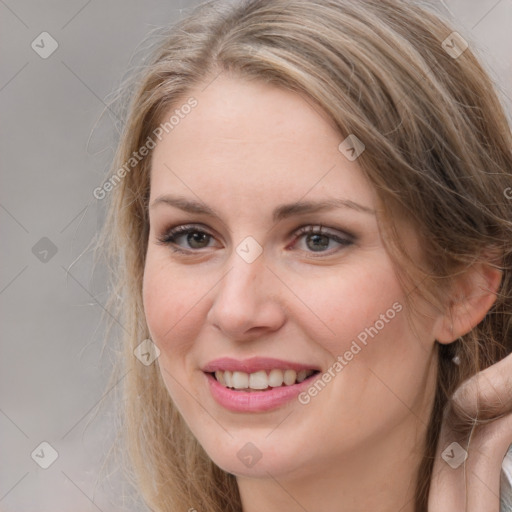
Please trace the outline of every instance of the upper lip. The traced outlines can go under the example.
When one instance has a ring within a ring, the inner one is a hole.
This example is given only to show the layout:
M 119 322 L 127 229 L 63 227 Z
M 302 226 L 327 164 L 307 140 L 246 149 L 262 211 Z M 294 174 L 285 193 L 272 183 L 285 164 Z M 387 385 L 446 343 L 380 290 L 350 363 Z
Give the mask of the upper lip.
M 292 369 L 296 371 L 305 370 L 319 370 L 316 366 L 309 364 L 305 364 L 272 358 L 262 357 L 253 357 L 248 359 L 240 360 L 228 357 L 222 357 L 209 362 L 202 369 L 203 372 L 210 373 L 217 371 L 238 371 L 248 373 L 253 373 L 262 370 L 266 370 L 279 369 L 283 370 Z

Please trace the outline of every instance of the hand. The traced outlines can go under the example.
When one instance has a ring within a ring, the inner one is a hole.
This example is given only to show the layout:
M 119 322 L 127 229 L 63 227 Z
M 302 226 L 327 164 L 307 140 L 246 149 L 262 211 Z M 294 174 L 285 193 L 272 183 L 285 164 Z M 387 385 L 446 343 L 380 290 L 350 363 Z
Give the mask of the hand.
M 428 512 L 500 512 L 500 474 L 503 460 L 512 442 L 512 353 L 502 360 L 464 382 L 454 394 L 446 410 L 435 460 L 428 505 Z M 469 436 L 461 435 L 457 427 L 465 416 L 476 418 L 478 413 L 479 420 Z M 445 453 L 443 460 L 442 454 L 452 442 L 457 442 L 460 446 L 455 445 Z M 462 462 L 467 452 L 467 460 Z

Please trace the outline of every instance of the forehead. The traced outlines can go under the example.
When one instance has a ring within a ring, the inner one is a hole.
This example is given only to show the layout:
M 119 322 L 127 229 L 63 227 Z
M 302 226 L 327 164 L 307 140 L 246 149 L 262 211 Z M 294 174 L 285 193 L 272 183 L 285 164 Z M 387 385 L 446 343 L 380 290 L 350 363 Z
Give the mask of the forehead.
M 374 202 L 374 194 L 357 163 L 348 160 L 338 148 L 343 139 L 326 114 L 314 103 L 302 95 L 258 81 L 246 81 L 221 75 L 205 88 L 192 91 L 182 101 L 183 105 L 190 96 L 198 102 L 157 144 L 152 157 L 152 196 L 163 191 L 170 191 L 176 187 L 183 193 L 216 191 L 219 199 L 241 195 L 247 200 L 254 196 L 270 199 L 298 199 L 308 193 L 308 200 L 319 194 L 324 197 L 326 193 L 334 197 L 341 194 L 346 198 L 366 202 L 370 207 Z M 163 119 L 169 118 L 180 105 L 179 101 Z

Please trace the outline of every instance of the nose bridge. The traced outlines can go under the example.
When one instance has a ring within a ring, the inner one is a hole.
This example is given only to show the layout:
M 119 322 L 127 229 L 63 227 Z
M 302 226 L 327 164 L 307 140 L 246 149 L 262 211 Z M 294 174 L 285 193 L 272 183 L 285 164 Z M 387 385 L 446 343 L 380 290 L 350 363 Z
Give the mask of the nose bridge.
M 234 248 L 228 262 L 229 271 L 224 280 L 225 282 L 223 288 L 227 288 L 227 293 L 232 294 L 249 296 L 255 299 L 258 292 L 258 287 L 264 279 L 266 257 L 263 253 L 263 247 L 253 236 L 245 236 Z
M 275 285 L 269 277 L 264 256 L 262 252 L 255 257 L 253 242 L 249 241 L 241 242 L 236 248 L 229 259 L 228 270 L 218 285 L 209 314 L 210 321 L 229 336 L 240 338 L 255 327 L 276 329 L 283 320 L 283 313 L 279 305 L 275 300 Z
M 262 255 L 250 262 L 247 261 L 234 250 L 229 262 L 229 270 L 220 283 L 218 299 L 230 302 L 231 309 L 237 304 L 243 305 L 246 307 L 252 305 L 254 308 L 260 300 L 265 299 L 260 294 L 262 291 L 260 287 L 261 283 L 265 280 L 264 276 L 265 270 L 265 262 Z

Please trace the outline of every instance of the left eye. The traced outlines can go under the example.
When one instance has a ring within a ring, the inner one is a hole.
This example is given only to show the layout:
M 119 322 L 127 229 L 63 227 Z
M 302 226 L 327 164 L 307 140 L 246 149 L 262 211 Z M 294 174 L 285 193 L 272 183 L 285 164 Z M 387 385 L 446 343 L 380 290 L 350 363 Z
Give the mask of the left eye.
M 303 240 L 307 248 L 306 251 L 317 252 L 326 252 L 332 241 L 339 246 L 345 247 L 351 245 L 353 242 L 353 237 L 348 235 L 344 237 L 340 236 L 337 234 L 329 232 L 325 232 L 323 226 L 305 226 L 297 231 L 294 236 L 299 240 Z

